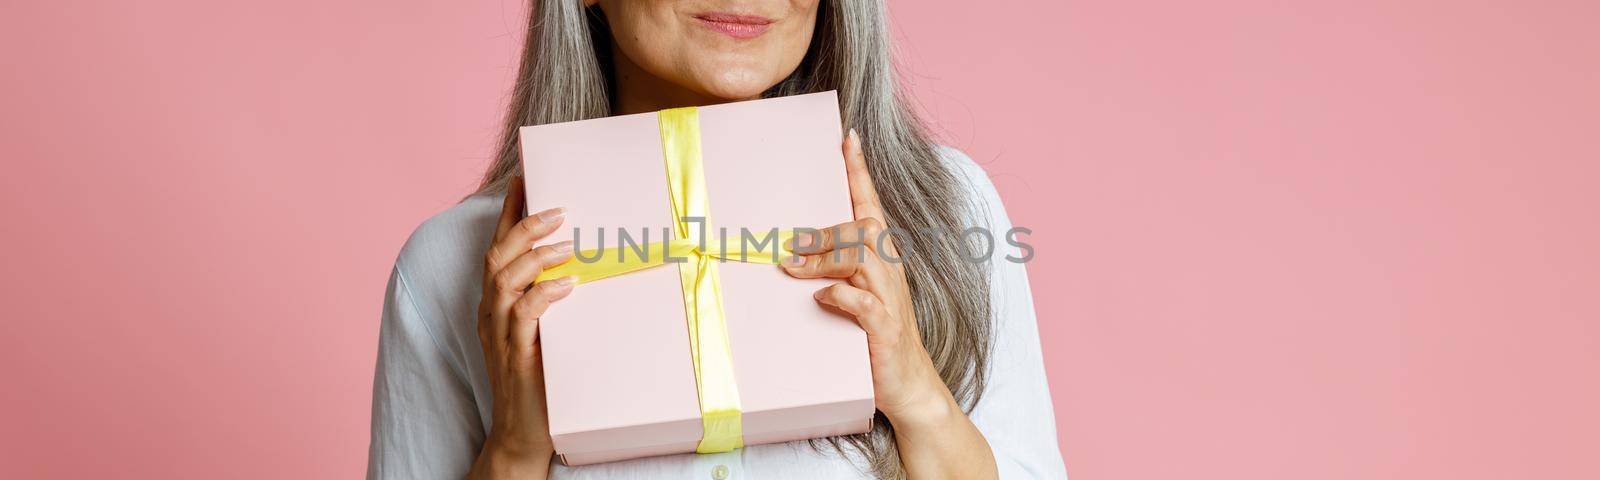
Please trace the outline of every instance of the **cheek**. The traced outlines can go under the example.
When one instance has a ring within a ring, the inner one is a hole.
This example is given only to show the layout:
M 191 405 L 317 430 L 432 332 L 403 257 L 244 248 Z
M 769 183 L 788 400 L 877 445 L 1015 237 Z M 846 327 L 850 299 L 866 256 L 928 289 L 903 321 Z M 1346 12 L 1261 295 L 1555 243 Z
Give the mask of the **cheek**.
M 817 2 L 793 1 L 795 8 L 795 18 L 789 22 L 779 31 L 771 32 L 777 35 L 768 57 L 769 65 L 775 76 L 772 80 L 773 85 L 781 81 L 793 72 L 809 51 L 816 27 Z
M 689 48 L 683 41 L 686 32 L 682 31 L 680 23 L 675 21 L 672 10 L 660 2 L 612 1 L 602 3 L 610 29 L 611 36 L 616 48 L 646 71 L 665 78 L 680 61 L 679 53 Z
M 773 57 L 773 60 L 785 66 L 784 76 L 792 72 L 809 50 L 815 28 L 814 19 L 803 22 L 797 22 L 780 32 L 773 32 L 783 34 L 781 41 L 777 43 Z

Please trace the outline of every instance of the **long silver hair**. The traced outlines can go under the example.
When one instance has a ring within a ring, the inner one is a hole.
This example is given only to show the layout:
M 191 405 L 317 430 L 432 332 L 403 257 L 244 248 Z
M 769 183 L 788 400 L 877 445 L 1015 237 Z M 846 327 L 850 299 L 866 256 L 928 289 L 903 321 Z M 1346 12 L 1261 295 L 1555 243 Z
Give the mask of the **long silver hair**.
M 919 234 L 897 236 L 896 241 L 910 241 L 902 249 L 922 340 L 942 378 L 959 403 L 969 412 L 984 391 L 991 341 L 991 323 L 987 273 L 982 264 L 967 261 L 960 234 L 978 211 L 935 149 L 924 126 L 902 97 L 891 58 L 884 2 L 822 0 L 810 49 L 794 73 L 765 93 L 767 97 L 837 90 L 844 124 L 857 130 L 890 227 Z M 528 27 L 516 81 L 493 162 L 480 182 L 479 193 L 503 191 L 509 178 L 521 169 L 517 129 L 522 126 L 588 119 L 612 115 L 611 34 L 599 7 L 584 7 L 579 0 L 530 1 Z M 879 478 L 904 477 L 891 425 L 880 412 L 870 433 L 813 441 L 813 447 L 834 449 L 843 455 L 859 454 Z

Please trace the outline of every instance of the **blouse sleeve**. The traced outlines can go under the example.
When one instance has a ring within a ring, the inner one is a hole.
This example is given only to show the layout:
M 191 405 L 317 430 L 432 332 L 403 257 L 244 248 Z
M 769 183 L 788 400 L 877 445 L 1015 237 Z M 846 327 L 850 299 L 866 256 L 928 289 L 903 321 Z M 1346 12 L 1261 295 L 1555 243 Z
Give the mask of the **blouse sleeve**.
M 1051 399 L 1045 373 L 1031 291 L 1024 264 L 1018 261 L 1032 255 L 1031 247 L 1026 250 L 1008 242 L 1007 237 L 1013 226 L 1006 213 L 995 188 L 984 171 L 961 152 L 942 147 L 942 153 L 960 180 L 966 183 L 980 223 L 974 226 L 987 228 L 993 239 L 994 251 L 987 261 L 990 268 L 990 292 L 994 339 L 988 371 L 988 382 L 980 400 L 969 416 L 991 445 L 1002 479 L 1044 478 L 1064 480 L 1067 476 L 1058 445 Z M 1026 238 L 1018 236 L 1019 243 L 1025 243 Z
M 485 435 L 471 391 L 459 365 L 454 365 L 432 331 L 438 326 L 418 309 L 402 268 L 397 264 L 390 277 L 383 311 L 374 383 L 367 479 L 460 479 L 468 472 Z

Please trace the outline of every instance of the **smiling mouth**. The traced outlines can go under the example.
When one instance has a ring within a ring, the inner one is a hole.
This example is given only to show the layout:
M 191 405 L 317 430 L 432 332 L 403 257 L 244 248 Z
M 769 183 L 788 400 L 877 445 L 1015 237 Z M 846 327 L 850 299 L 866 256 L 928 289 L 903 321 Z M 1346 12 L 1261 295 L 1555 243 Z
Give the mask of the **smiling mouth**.
M 694 16 L 700 24 L 714 31 L 739 39 L 750 39 L 759 36 L 766 31 L 774 21 L 765 17 L 724 13 L 708 13 Z

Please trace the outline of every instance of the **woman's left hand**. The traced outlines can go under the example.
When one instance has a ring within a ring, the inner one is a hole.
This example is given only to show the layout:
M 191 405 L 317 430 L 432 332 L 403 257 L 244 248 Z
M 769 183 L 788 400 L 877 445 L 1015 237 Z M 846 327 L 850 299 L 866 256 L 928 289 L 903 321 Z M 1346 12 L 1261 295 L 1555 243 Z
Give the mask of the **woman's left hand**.
M 796 254 L 784 262 L 783 269 L 796 278 L 838 278 L 846 281 L 819 290 L 813 295 L 818 302 L 842 311 L 855 319 L 866 332 L 877 407 L 900 429 L 904 424 L 930 422 L 960 411 L 922 343 L 902 257 L 894 241 L 894 235 L 887 235 L 883 210 L 867 168 L 858 136 L 852 128 L 843 147 L 855 221 L 821 229 L 818 234 L 803 232 L 793 237 L 791 249 Z

